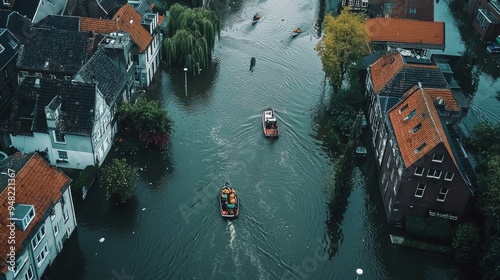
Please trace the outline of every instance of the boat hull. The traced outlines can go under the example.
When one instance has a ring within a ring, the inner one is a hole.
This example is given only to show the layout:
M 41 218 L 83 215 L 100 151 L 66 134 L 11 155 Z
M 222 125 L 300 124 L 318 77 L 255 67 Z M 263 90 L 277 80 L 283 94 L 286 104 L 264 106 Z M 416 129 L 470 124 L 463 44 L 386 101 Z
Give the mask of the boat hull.
M 234 189 L 230 183 L 226 182 L 221 188 L 219 192 L 219 209 L 221 217 L 228 219 L 237 218 L 239 215 L 240 210 L 239 205 L 239 199 L 237 191 Z M 234 193 L 235 201 L 237 201 L 233 204 L 230 203 L 230 197 L 231 193 Z M 224 191 L 225 189 L 230 190 L 230 194 L 226 194 L 226 197 L 224 197 Z
M 266 137 L 279 137 L 279 130 L 277 126 L 276 116 L 275 115 L 273 110 L 269 108 L 267 109 L 266 109 L 262 115 L 262 122 L 263 132 Z M 266 121 L 271 119 L 272 121 L 273 119 L 274 127 L 269 127 L 271 126 L 266 125 Z M 268 117 L 271 116 L 271 118 Z

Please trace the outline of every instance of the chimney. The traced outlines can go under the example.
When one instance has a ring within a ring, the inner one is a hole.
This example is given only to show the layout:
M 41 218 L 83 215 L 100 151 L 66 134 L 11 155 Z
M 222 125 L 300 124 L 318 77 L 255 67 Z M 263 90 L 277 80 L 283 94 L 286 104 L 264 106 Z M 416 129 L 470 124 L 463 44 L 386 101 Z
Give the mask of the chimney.
M 421 90 L 422 89 L 422 85 L 421 82 L 418 82 L 418 86 Z

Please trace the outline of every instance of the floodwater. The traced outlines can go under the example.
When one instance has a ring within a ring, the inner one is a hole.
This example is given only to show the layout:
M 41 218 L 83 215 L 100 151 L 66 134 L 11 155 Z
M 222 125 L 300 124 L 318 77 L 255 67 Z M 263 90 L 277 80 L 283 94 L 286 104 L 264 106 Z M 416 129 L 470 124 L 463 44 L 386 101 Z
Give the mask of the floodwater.
M 318 16 L 319 2 L 310 0 L 258 0 L 254 1 L 219 1 L 211 4 L 224 21 L 220 41 L 216 43 L 212 67 L 197 77 L 188 76 L 186 97 L 183 69 L 161 69 L 149 94 L 166 108 L 174 123 L 169 149 L 162 152 L 144 150 L 133 152 L 114 151 L 107 157 L 126 157 L 129 162 L 140 169 L 135 196 L 130 203 L 120 207 L 111 205 L 106 200 L 102 189 L 96 186 L 91 189 L 85 201 L 75 200 L 78 228 L 51 269 L 50 279 L 356 279 L 356 268 L 362 268 L 364 272 L 358 279 L 474 279 L 472 271 L 448 258 L 390 245 L 389 234 L 393 229 L 386 224 L 376 179 L 377 174 L 371 152 L 366 161 L 358 163 L 354 171 L 354 184 L 344 214 L 330 218 L 327 205 L 327 188 L 333 184 L 333 160 L 328 154 L 321 139 L 321 127 L 316 120 L 324 107 L 323 80 L 324 73 L 314 48 L 318 40 L 314 24 Z M 219 188 L 228 179 L 239 191 L 242 209 L 238 220 L 226 221 L 219 216 L 216 195 Z M 264 139 L 260 122 L 261 114 L 269 105 L 276 110 L 281 130 L 280 139 Z M 488 104 L 488 100 L 475 100 L 486 94 L 477 91 L 472 104 Z M 256 25 L 251 25 L 251 18 L 256 11 L 264 15 Z M 290 30 L 300 26 L 304 33 L 292 39 Z M 256 57 L 256 65 L 253 72 L 248 71 L 251 57 Z M 445 15 L 442 1 L 437 6 L 435 13 Z M 453 31 L 447 27 L 447 39 Z M 447 50 L 461 51 L 458 46 Z

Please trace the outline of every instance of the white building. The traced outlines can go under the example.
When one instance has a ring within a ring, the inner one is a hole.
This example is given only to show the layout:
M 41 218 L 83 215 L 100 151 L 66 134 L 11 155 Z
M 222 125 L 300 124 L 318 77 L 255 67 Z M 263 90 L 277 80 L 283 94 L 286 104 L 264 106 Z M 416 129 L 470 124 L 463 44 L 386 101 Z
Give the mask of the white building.
M 71 179 L 55 167 L 51 167 L 41 156 L 35 153 L 29 154 L 17 153 L 0 162 L 1 169 L 6 171 L 0 177 L 0 235 L 3 241 L 0 247 L 0 253 L 3 257 L 0 266 L 0 279 L 11 280 L 24 280 L 41 279 L 45 271 L 54 261 L 58 254 L 62 250 L 65 240 L 69 238 L 77 225 L 70 187 Z M 15 187 L 15 201 L 13 205 L 9 203 L 9 192 Z M 7 236 L 15 236 L 14 242 L 7 242 Z M 13 215 L 9 213 L 8 206 L 12 206 L 15 208 Z
M 37 151 L 46 152 L 50 163 L 59 167 L 75 169 L 83 169 L 89 165 L 100 165 L 108 153 L 112 145 L 113 138 L 112 117 L 110 108 L 95 83 L 87 83 L 75 81 L 64 81 L 60 80 L 26 77 L 13 98 L 13 106 L 11 120 L 10 134 L 12 146 L 25 153 Z

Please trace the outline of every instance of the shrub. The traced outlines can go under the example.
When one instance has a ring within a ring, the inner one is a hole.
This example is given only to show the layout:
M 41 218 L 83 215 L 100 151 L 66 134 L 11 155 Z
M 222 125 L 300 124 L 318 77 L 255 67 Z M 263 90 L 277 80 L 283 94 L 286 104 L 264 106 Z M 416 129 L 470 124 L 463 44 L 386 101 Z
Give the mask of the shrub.
M 94 181 L 96 177 L 96 169 L 93 165 L 89 165 L 82 171 L 78 178 L 74 181 L 72 185 L 74 189 L 78 191 L 82 191 L 83 187 L 90 187 Z
M 451 243 L 454 235 L 454 228 L 451 226 L 450 221 L 442 218 L 434 217 L 425 217 L 407 216 L 406 223 L 406 228 L 408 232 L 424 238 L 431 238 L 436 239 L 442 242 Z
M 450 256 L 454 254 L 454 252 L 453 248 L 446 246 L 429 243 L 425 242 L 417 241 L 409 239 L 405 239 L 402 244 L 403 246 L 425 251 L 442 254 L 450 255 Z

